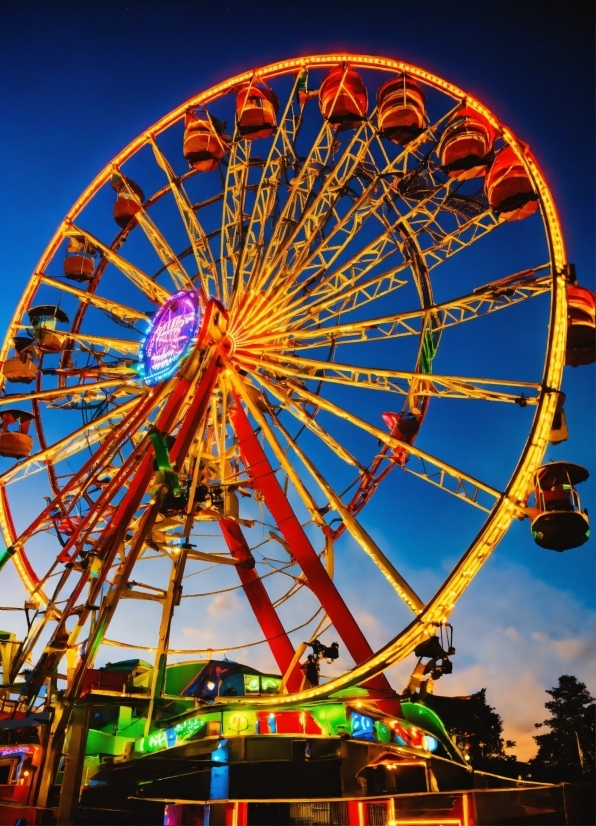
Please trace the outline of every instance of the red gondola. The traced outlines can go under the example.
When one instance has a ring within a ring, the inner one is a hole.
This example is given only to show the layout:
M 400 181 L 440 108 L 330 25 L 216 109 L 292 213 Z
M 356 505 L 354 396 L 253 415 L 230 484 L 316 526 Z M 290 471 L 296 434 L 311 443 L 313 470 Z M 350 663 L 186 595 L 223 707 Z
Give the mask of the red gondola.
M 512 220 L 520 220 L 534 213 L 538 207 L 538 197 L 522 163 L 510 146 L 506 146 L 498 152 L 485 180 L 485 191 L 491 208 L 505 218 Z
M 566 365 L 575 367 L 581 365 L 592 364 L 596 359 L 596 294 L 591 291 L 576 284 L 569 284 L 567 288 L 568 310 L 566 357 Z
M 354 128 L 366 117 L 368 106 L 368 97 L 367 90 L 359 74 L 352 67 L 340 65 L 330 70 L 324 79 L 319 91 L 319 105 L 324 118 L 342 129 Z
M 200 118 L 193 112 L 187 112 L 185 120 L 185 129 L 183 141 L 183 152 L 184 156 L 191 166 L 198 171 L 211 171 L 218 168 L 219 163 L 227 152 L 229 148 L 222 135 L 223 125 L 214 119 Z
M 123 229 L 129 224 L 132 219 L 141 209 L 141 204 L 145 199 L 144 193 L 140 186 L 130 179 L 124 176 L 113 174 L 111 186 L 117 193 L 117 199 L 114 205 L 113 215 L 117 224 Z M 127 189 L 127 185 L 134 195 L 131 196 Z
M 420 427 L 420 416 L 412 413 L 404 413 L 386 412 L 381 414 L 382 419 L 390 431 L 390 435 L 411 445 Z M 409 451 L 405 448 L 394 448 L 392 452 L 396 463 L 403 467 L 405 464 L 409 455 Z
M 587 513 L 581 510 L 580 500 L 574 486 L 586 480 L 589 475 L 588 470 L 576 464 L 562 461 L 541 466 L 537 471 L 535 477 L 535 495 L 537 514 L 533 516 L 531 528 L 535 541 L 540 547 L 561 552 L 583 545 L 589 539 L 589 522 Z
M 29 384 L 36 378 L 38 370 L 38 365 L 35 359 L 34 344 L 32 339 L 25 337 L 16 337 L 14 340 L 15 355 L 7 359 L 2 368 L 2 372 L 7 382 L 15 383 L 24 383 Z
M 422 133 L 428 125 L 425 107 L 426 96 L 424 90 L 415 82 L 404 73 L 382 85 L 377 92 L 378 120 L 379 130 L 382 136 L 398 144 L 405 145 Z
M 63 264 L 63 268 L 64 274 L 68 279 L 80 282 L 86 282 L 90 281 L 93 275 L 95 267 L 95 258 L 97 251 L 84 237 L 74 236 L 70 238 Z
M 485 117 L 467 105 L 454 114 L 447 124 L 437 149 L 441 164 L 449 176 L 460 180 L 464 180 L 485 175 L 491 160 L 491 153 L 496 134 L 495 130 Z
M 261 87 L 254 84 L 246 86 L 239 91 L 236 98 L 236 115 L 238 131 L 242 137 L 250 140 L 269 137 L 276 128 L 277 124 L 276 116 L 279 109 L 279 100 L 273 91 L 266 87 Z
M 5 410 L 0 413 L 0 420 L 2 424 L 2 428 L 0 432 L 0 456 L 11 457 L 9 458 L 20 459 L 28 457 L 31 452 L 33 444 L 33 439 L 28 432 L 33 415 L 29 412 L 15 409 Z M 8 428 L 15 424 L 17 425 L 18 429 L 10 432 Z

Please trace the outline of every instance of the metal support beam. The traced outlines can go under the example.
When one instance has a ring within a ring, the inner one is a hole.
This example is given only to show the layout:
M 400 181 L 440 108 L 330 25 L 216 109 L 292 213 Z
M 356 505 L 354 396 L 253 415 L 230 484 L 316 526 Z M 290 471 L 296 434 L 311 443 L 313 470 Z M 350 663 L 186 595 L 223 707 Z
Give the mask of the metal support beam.
M 254 568 L 254 559 L 240 526 L 232 520 L 222 519 L 219 523 L 225 540 L 232 556 L 241 561 L 236 568 L 246 596 L 278 666 L 283 674 L 287 672 L 294 659 L 294 649 L 280 620 L 262 581 Z M 299 663 L 295 663 L 286 683 L 290 693 L 299 691 L 302 680 Z
M 238 397 L 234 393 L 235 407 L 231 414 L 233 426 L 239 441 L 239 448 L 246 466 L 252 476 L 253 483 L 261 492 L 269 509 L 292 553 L 308 580 L 308 584 L 329 617 L 353 659 L 358 664 L 373 656 L 373 651 L 336 587 L 326 571 L 295 514 L 251 425 Z M 373 690 L 373 696 L 386 712 L 400 716 L 400 704 L 385 675 L 381 674 L 369 681 L 366 686 Z
M 89 726 L 91 708 L 89 704 L 74 706 L 70 719 L 70 738 L 60 796 L 58 823 L 62 826 L 70 826 L 75 823 L 79 800 L 81 783 L 83 773 L 86 743 Z

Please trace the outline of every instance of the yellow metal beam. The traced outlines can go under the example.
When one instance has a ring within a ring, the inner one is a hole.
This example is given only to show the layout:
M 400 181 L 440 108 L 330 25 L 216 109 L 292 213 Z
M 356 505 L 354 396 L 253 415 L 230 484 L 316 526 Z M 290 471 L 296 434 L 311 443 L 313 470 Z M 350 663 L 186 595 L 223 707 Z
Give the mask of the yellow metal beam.
M 101 251 L 105 258 L 118 269 L 153 302 L 158 305 L 163 304 L 170 297 L 171 293 L 134 265 L 87 231 L 72 224 L 64 231 L 66 236 L 78 235 L 83 236 L 97 249 Z
M 191 243 L 198 271 L 198 275 L 205 297 L 211 295 L 220 296 L 217 270 L 206 235 L 194 211 L 182 184 L 175 174 L 167 159 L 152 136 L 151 145 L 156 161 L 165 173 Z
M 237 359 L 250 366 L 252 370 L 264 369 L 276 375 L 342 385 L 348 387 L 396 393 L 408 396 L 414 388 L 419 396 L 434 396 L 442 398 L 476 399 L 522 404 L 537 404 L 541 388 L 540 384 L 520 381 L 426 374 L 416 371 L 399 371 L 361 367 L 338 363 L 272 353 L 256 358 L 237 353 Z M 514 388 L 520 392 L 514 393 L 491 389 L 495 387 Z M 532 392 L 536 394 L 527 396 L 525 392 Z

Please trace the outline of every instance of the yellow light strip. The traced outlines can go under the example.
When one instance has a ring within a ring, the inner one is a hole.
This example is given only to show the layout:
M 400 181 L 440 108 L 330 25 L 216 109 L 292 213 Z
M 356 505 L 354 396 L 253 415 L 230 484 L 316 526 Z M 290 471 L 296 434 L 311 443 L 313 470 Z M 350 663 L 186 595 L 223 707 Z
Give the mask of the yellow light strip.
M 556 407 L 564 363 L 567 322 L 565 279 L 559 274 L 553 284 L 553 302 L 543 384 L 546 389 L 538 406 L 530 437 L 506 491 L 472 545 L 420 617 L 368 661 L 324 685 L 286 698 L 277 698 L 278 705 L 324 697 L 345 686 L 364 681 L 410 653 L 421 638 L 428 634 L 428 627 L 423 624 L 433 621 L 445 621 L 460 596 L 505 533 L 531 489 L 533 475 L 543 459 Z M 330 68 L 346 60 L 357 66 L 389 72 L 404 72 L 458 100 L 466 99 L 467 105 L 479 112 L 498 130 L 522 162 L 540 196 L 542 213 L 551 254 L 551 263 L 556 273 L 561 273 L 566 262 L 564 245 L 557 211 L 547 185 L 533 156 L 487 108 L 455 86 L 411 64 L 379 57 L 338 53 L 304 57 L 273 63 L 259 71 L 264 80 L 308 68 Z M 254 75 L 252 71 L 235 76 L 190 99 L 158 121 L 153 127 L 130 143 L 89 185 L 77 200 L 46 248 L 35 271 L 22 296 L 0 354 L 0 361 L 4 361 L 18 325 L 36 292 L 42 274 L 61 243 L 71 223 L 96 193 L 109 179 L 113 165 L 121 166 L 155 135 L 163 131 L 182 118 L 188 107 L 204 104 L 221 96 L 240 84 L 249 82 Z M 271 703 L 273 698 L 266 698 L 264 702 Z
M 326 481 L 316 467 L 308 458 L 277 419 L 273 420 L 282 433 L 296 455 L 308 470 L 328 499 L 331 506 L 342 519 L 347 530 L 354 539 L 377 566 L 402 600 L 416 614 L 420 614 L 424 608 L 424 604 L 406 581 L 355 518 L 343 504 L 340 498 Z M 259 424 L 273 449 L 279 461 L 285 456 L 285 452 L 281 449 L 264 417 L 257 411 L 258 419 L 253 408 L 251 412 Z
M 69 396 L 80 396 L 93 391 L 109 387 L 120 386 L 126 387 L 127 383 L 120 378 L 118 379 L 110 379 L 87 384 L 81 384 L 53 389 L 21 394 L 13 394 L 6 396 L 0 398 L 0 407 L 9 405 L 11 406 L 33 400 L 38 400 L 45 401 L 62 398 Z M 129 385 L 131 393 L 138 395 L 138 393 L 146 392 L 144 387 L 137 383 Z
M 0 484 L 5 485 L 16 477 L 20 475 L 22 471 L 37 464 L 43 464 L 48 460 L 60 461 L 100 440 L 106 431 L 114 429 L 112 420 L 117 420 L 134 405 L 144 401 L 136 397 L 121 405 L 116 409 L 83 426 L 72 433 L 43 450 L 39 451 L 3 473 L 0 477 Z M 102 425 L 106 426 L 102 430 Z

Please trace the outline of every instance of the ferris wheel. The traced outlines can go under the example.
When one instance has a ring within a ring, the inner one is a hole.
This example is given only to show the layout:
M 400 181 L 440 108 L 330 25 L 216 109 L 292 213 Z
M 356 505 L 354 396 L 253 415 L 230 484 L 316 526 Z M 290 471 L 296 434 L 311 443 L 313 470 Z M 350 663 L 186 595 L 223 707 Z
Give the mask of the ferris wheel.
M 594 296 L 575 282 L 549 189 L 529 149 L 482 104 L 459 88 L 414 66 L 378 57 L 332 54 L 283 61 L 229 79 L 183 103 L 134 140 L 88 186 L 58 228 L 25 289 L 2 347 L 4 394 L 0 400 L 0 521 L 7 550 L 29 594 L 29 630 L 9 669 L 13 681 L 28 662 L 34 666 L 22 694 L 30 705 L 55 669 L 66 671 L 65 698 L 79 697 L 103 645 L 142 650 L 131 622 L 128 637 L 114 640 L 109 630 L 136 599 L 154 619 L 152 697 L 163 694 L 167 658 L 189 653 L 175 633 L 175 612 L 191 611 L 199 626 L 222 593 L 243 598 L 254 618 L 231 636 L 214 628 L 199 656 L 233 652 L 246 659 L 267 648 L 282 677 L 283 690 L 267 704 L 319 697 L 359 682 L 389 705 L 395 696 L 384 673 L 447 623 L 455 605 L 515 519 L 529 519 L 536 542 L 558 551 L 586 541 L 588 528 L 575 488 L 587 472 L 564 461 L 542 466 L 547 445 L 564 439 L 562 367 L 593 361 Z M 372 616 L 391 611 L 392 634 L 379 645 L 371 645 L 351 604 L 348 574 L 392 593 L 395 607 L 368 604 Z M 307 645 L 322 635 L 339 640 L 341 657 L 330 681 L 305 688 L 301 665 Z M 426 556 L 441 574 L 439 587 L 425 598 L 407 570 Z

